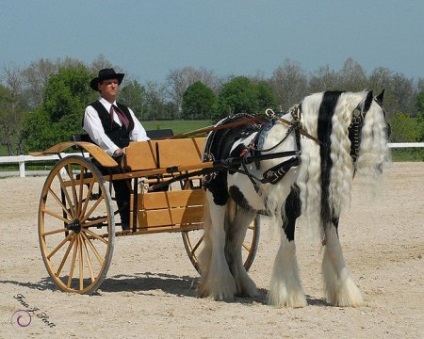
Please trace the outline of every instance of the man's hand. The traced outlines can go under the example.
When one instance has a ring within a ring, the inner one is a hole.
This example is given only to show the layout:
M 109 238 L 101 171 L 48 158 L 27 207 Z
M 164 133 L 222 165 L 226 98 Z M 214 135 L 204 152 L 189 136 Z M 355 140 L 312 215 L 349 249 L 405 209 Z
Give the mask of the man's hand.
M 121 149 L 122 148 L 119 148 L 114 152 L 113 157 L 117 157 L 121 156 L 125 154 L 125 148 Z

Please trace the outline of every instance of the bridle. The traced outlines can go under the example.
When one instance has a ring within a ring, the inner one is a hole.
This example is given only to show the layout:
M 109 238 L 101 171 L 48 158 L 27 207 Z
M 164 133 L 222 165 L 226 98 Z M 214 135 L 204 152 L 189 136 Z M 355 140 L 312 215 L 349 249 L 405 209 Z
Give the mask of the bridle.
M 363 125 L 366 112 L 365 112 L 358 106 L 352 113 L 352 119 L 351 123 L 348 128 L 349 134 L 349 138 L 351 141 L 351 149 L 350 154 L 352 158 L 354 164 L 356 164 L 359 155 L 359 151 L 361 140 L 361 133 Z

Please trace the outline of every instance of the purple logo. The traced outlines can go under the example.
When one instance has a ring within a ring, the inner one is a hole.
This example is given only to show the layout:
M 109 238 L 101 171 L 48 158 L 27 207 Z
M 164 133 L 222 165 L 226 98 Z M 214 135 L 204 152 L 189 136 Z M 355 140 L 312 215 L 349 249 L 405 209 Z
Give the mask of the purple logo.
M 29 312 L 25 310 L 19 310 L 15 312 L 14 312 L 12 316 L 11 321 L 12 325 L 16 328 L 24 328 L 30 325 L 32 320 L 31 316 Z

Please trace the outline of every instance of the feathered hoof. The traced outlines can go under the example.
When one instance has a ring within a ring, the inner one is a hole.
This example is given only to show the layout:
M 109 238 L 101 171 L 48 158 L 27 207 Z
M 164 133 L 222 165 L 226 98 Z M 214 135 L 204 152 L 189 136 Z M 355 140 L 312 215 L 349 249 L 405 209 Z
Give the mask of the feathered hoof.
M 228 290 L 220 291 L 210 291 L 205 288 L 199 287 L 197 290 L 197 296 L 200 298 L 208 298 L 217 301 L 223 301 L 230 302 L 234 301 L 235 297 L 235 290 L 233 291 Z
M 293 292 L 289 294 L 285 293 L 274 292 L 270 291 L 268 294 L 268 304 L 277 307 L 284 307 L 299 308 L 306 307 L 308 304 L 305 296 L 303 292 Z
M 325 293 L 327 302 L 332 305 L 338 307 L 359 307 L 364 305 L 364 302 L 361 293 L 352 279 L 347 279 L 347 281 L 337 289 L 331 293 L 327 290 Z
M 236 295 L 240 297 L 248 297 L 250 298 L 258 296 L 258 291 L 256 285 L 252 279 L 246 275 L 246 277 L 241 281 L 237 284 L 237 291 Z

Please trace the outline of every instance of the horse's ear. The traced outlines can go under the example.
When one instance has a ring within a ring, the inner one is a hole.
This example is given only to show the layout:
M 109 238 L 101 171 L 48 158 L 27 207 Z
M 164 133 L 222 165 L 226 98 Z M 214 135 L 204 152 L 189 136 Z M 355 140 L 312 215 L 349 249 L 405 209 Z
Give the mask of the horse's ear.
M 377 102 L 381 105 L 382 105 L 384 97 L 385 90 L 383 89 L 381 93 L 375 98 Z
M 369 109 L 371 105 L 373 98 L 373 91 L 371 91 L 367 93 L 367 96 L 364 103 L 362 111 L 365 112 L 367 112 Z

